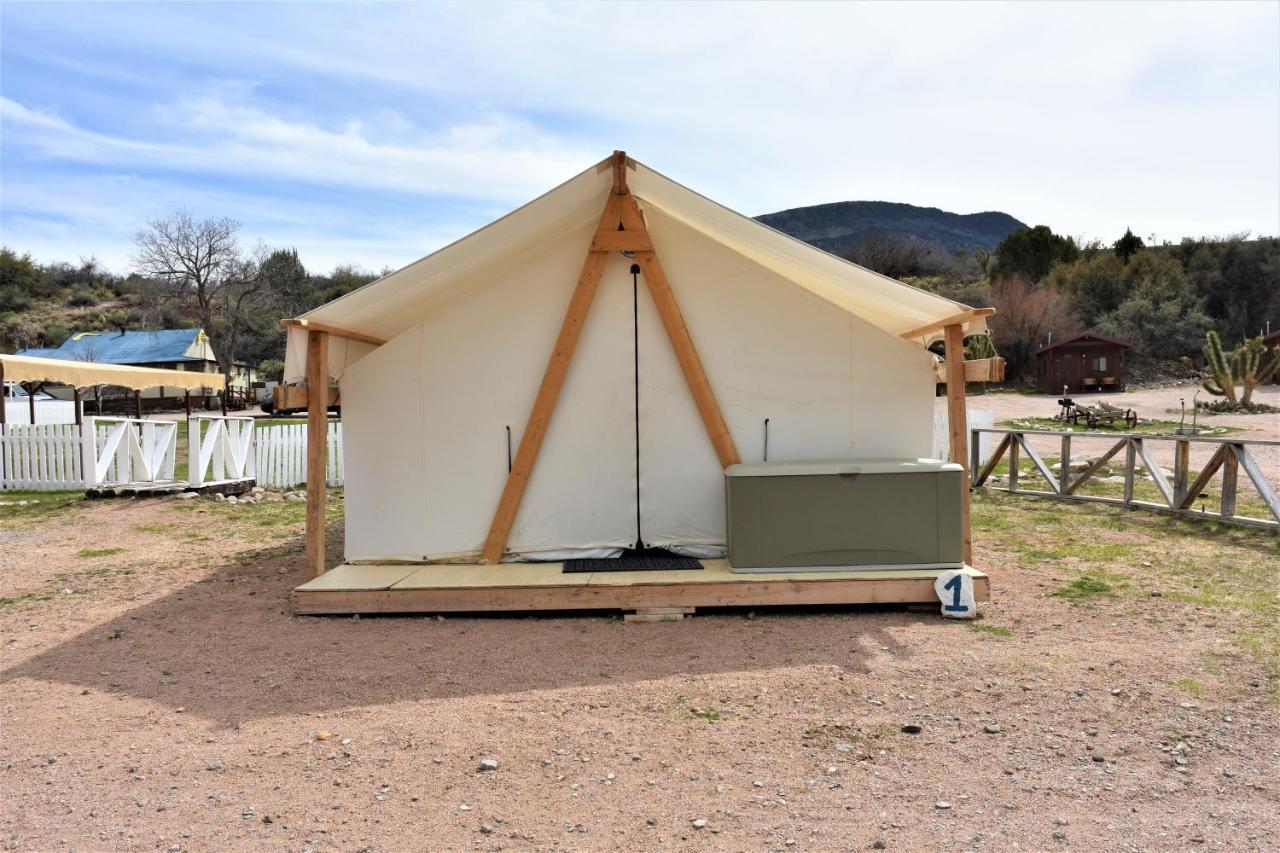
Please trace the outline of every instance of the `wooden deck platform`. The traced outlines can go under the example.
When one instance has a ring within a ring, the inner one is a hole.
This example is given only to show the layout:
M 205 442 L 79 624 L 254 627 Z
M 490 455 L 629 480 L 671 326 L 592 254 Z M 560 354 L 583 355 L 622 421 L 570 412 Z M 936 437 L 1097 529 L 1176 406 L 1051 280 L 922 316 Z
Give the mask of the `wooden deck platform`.
M 702 571 L 659 571 L 564 574 L 560 563 L 456 564 L 342 564 L 292 591 L 293 611 L 298 614 L 411 613 L 507 611 L 612 610 L 648 612 L 704 607 L 835 604 L 852 603 L 938 603 L 932 585 L 939 570 L 874 570 L 735 574 L 724 560 L 703 560 Z M 966 570 L 974 580 L 976 600 L 987 601 L 991 592 L 987 575 L 967 566 Z

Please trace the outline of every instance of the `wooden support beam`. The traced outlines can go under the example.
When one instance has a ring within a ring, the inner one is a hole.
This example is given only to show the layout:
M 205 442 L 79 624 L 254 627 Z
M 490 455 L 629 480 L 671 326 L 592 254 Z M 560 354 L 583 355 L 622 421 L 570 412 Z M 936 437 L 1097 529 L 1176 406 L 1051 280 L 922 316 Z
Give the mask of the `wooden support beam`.
M 1012 438 L 1010 433 L 1006 433 L 997 445 L 991 456 L 976 478 L 973 482 L 973 487 L 976 488 L 982 486 L 990 476 L 1007 449 L 1009 448 Z
M 540 386 L 482 551 L 482 562 L 488 564 L 496 563 L 501 559 L 522 498 L 527 485 L 587 316 L 608 258 L 604 253 L 588 252 Z
M 1058 483 L 1051 470 L 1039 453 L 1028 443 L 1024 435 L 1018 433 L 1017 441 L 1025 452 L 1035 468 L 1045 480 L 1052 491 L 1058 492 Z
M 606 230 L 597 232 L 593 238 L 590 251 L 595 252 L 634 251 L 634 252 L 645 251 L 652 252 L 654 248 L 651 239 L 646 232 Z
M 1241 465 L 1257 490 L 1261 499 L 1276 518 L 1280 522 L 1280 497 L 1267 479 L 1265 474 L 1251 454 L 1248 447 L 1242 444 L 1235 444 L 1232 451 L 1238 458 Z
M 1074 483 L 1070 485 L 1065 494 L 1074 494 L 1077 490 L 1123 448 L 1128 444 L 1127 439 L 1122 439 L 1113 446 L 1109 451 L 1093 461 L 1080 475 Z
M 645 280 L 700 414 L 722 468 L 726 468 L 741 461 L 732 436 L 722 414 L 663 268 L 654 252 L 640 252 L 635 256 L 642 269 Z
M 1146 469 L 1167 505 L 1173 507 L 1176 503 L 1173 486 L 1165 476 L 1162 468 L 1156 461 L 1150 448 L 1143 439 L 1131 439 Z
M 962 507 L 963 561 L 968 564 L 972 564 L 972 549 L 969 459 L 967 449 L 968 433 L 964 358 L 963 327 L 957 322 L 944 327 L 947 380 L 948 418 L 951 460 L 962 466 Z
M 481 553 L 481 561 L 486 564 L 500 562 L 519 508 L 598 285 L 611 251 L 634 251 L 722 467 L 741 461 L 716 401 L 668 281 L 658 261 L 642 215 L 626 184 L 627 159 L 622 151 L 613 155 L 613 190 L 606 204 L 538 391 Z
M 1217 450 L 1192 484 L 1183 492 L 1177 508 L 1182 509 L 1189 509 L 1203 492 L 1208 485 L 1212 478 L 1223 464 L 1229 451 L 1228 447 L 1224 444 Z
M 307 412 L 307 443 L 305 557 L 304 576 L 315 579 L 325 571 L 325 541 L 327 454 L 327 420 L 326 394 L 309 393 Z M 306 368 L 308 389 L 328 388 L 329 334 L 322 331 L 308 330 Z
M 964 324 L 978 318 L 990 316 L 996 314 L 996 308 L 975 308 L 965 310 L 949 317 L 934 321 L 900 334 L 902 339 L 911 339 L 924 336 L 940 330 L 945 330 L 948 326 Z
M 322 332 L 335 337 L 339 337 L 376 346 L 380 346 L 386 343 L 385 339 L 349 330 L 308 319 L 290 319 L 281 319 L 280 323 L 282 327 L 298 327 L 315 332 Z

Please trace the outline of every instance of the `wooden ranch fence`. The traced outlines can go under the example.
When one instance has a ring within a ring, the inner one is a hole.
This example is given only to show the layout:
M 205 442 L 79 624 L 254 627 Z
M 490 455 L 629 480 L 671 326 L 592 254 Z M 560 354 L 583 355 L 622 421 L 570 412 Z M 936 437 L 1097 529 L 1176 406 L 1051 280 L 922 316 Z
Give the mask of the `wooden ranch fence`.
M 986 485 L 1001 460 L 1008 457 L 1007 492 L 1063 500 L 1100 502 L 1147 509 L 1183 516 L 1280 531 L 1280 497 L 1251 450 L 1263 446 L 1280 446 L 1280 441 L 1237 440 L 1226 437 L 1175 436 L 1128 433 L 1111 434 L 989 428 L 973 429 L 971 470 L 977 472 L 972 484 L 975 489 Z M 1123 496 L 1119 497 L 1079 494 L 1080 489 L 1122 453 Z M 1241 469 L 1255 488 L 1261 501 L 1272 514 L 1271 520 L 1237 514 Z M 1087 439 L 1107 442 L 1107 449 L 1078 472 L 1072 472 L 1072 443 Z M 1048 436 L 1060 441 L 1059 470 L 1056 474 L 1029 442 L 1027 436 Z M 1221 470 L 1219 511 L 1193 508 Z M 1139 467 L 1144 468 L 1159 494 L 1160 502 L 1137 499 L 1135 493 Z M 1207 464 L 1192 479 L 1191 444 L 1216 444 Z M 1157 462 L 1152 444 L 1169 441 L 1175 445 L 1171 478 Z M 1032 464 L 1032 479 L 1038 474 L 1050 488 L 1046 490 L 1023 488 L 1020 467 L 1023 454 Z M 999 437 L 991 456 L 983 462 L 977 455 L 980 433 Z

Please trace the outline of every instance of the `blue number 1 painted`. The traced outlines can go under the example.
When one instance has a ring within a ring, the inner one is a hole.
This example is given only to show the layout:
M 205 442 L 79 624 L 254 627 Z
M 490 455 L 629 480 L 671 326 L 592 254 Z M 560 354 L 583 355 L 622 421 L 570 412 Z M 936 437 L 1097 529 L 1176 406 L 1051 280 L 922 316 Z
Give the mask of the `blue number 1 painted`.
M 963 579 L 963 575 L 956 574 L 943 588 L 952 592 L 952 600 L 950 604 L 945 604 L 943 608 L 945 612 L 959 612 L 963 613 L 968 611 L 968 606 L 960 604 Z

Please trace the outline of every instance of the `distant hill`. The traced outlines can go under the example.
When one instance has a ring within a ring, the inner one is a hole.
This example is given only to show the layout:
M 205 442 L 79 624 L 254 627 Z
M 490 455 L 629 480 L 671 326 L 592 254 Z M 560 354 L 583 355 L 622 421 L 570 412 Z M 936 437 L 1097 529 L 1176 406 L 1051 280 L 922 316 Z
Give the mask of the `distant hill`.
M 833 253 L 849 247 L 866 233 L 911 238 L 939 248 L 950 254 L 959 250 L 994 249 L 1007 234 L 1026 225 L 1008 214 L 1000 212 L 960 214 L 902 203 L 878 201 L 848 201 L 796 208 L 758 216 L 758 221 Z

